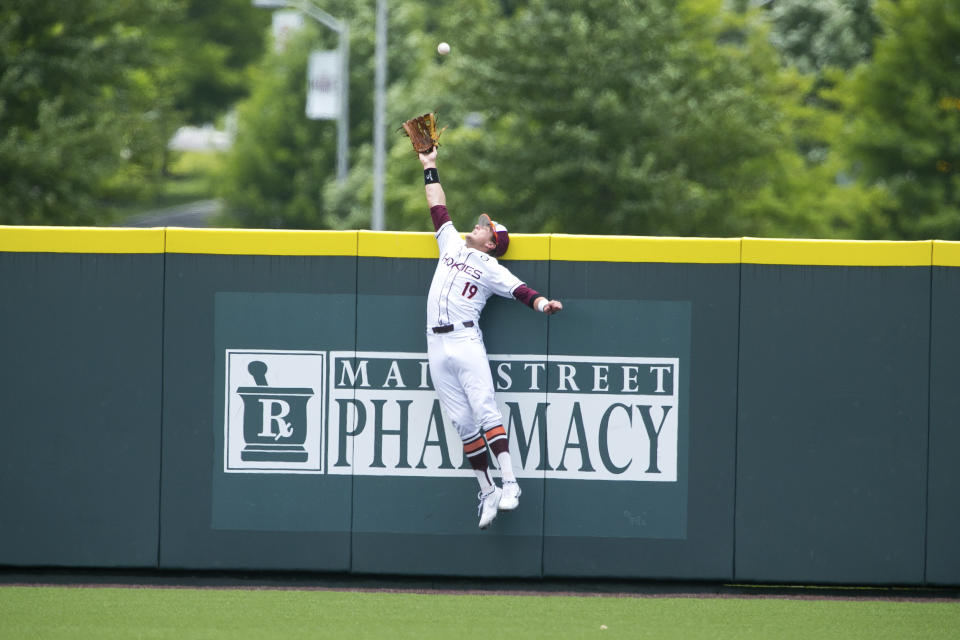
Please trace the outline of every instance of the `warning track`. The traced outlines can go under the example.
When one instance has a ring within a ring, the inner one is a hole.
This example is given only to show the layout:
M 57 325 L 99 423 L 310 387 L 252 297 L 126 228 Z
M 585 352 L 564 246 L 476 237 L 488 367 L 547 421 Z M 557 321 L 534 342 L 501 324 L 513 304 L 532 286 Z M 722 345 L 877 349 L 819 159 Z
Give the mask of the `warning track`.
M 32 570 L 0 568 L 0 586 L 148 589 L 196 589 L 316 591 L 445 595 L 487 595 L 545 597 L 652 598 L 681 598 L 710 599 L 717 598 L 869 601 L 874 600 L 910 602 L 960 601 L 960 588 L 940 588 L 841 586 L 814 586 L 604 580 L 514 580 L 380 576 L 361 576 L 342 574 L 232 572 L 136 571 L 91 571 L 40 569 Z

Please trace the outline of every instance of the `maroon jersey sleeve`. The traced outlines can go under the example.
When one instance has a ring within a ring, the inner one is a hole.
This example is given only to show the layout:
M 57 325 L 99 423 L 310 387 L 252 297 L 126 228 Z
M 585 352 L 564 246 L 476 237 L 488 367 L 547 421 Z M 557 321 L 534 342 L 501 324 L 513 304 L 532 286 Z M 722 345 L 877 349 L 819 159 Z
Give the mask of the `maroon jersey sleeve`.
M 513 295 L 517 300 L 533 308 L 533 303 L 535 299 L 541 295 L 537 291 L 530 288 L 523 284 L 522 284 L 514 290 Z
M 435 227 L 435 231 L 438 231 L 443 224 L 450 221 L 450 217 L 445 206 L 443 205 L 436 205 L 430 208 L 430 212 L 433 223 Z

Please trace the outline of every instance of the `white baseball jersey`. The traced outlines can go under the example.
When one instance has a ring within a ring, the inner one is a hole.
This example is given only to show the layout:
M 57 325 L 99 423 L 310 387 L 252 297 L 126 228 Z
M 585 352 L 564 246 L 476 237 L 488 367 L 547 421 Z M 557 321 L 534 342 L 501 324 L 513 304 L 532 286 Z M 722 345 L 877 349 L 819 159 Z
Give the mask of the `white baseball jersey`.
M 492 294 L 510 297 L 525 285 L 494 257 L 466 246 L 465 241 L 458 233 L 443 208 L 432 210 L 440 256 L 428 295 L 427 310 L 427 340 L 430 371 L 442 408 L 465 443 L 480 432 L 502 424 L 502 417 L 496 402 L 493 381 L 478 321 L 481 311 Z M 437 327 L 442 327 L 444 331 L 433 331 Z
M 480 314 L 488 299 L 494 294 L 510 298 L 523 283 L 492 256 L 466 246 L 464 239 L 459 234 L 449 219 L 442 224 L 436 233 L 440 256 L 428 295 L 427 310 L 427 332 L 433 327 L 454 324 L 459 328 L 464 321 L 478 322 Z

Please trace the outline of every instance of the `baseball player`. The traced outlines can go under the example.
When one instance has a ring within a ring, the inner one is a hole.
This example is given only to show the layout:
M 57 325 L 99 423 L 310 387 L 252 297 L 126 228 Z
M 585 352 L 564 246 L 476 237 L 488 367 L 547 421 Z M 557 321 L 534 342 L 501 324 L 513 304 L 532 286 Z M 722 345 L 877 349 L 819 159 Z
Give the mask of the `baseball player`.
M 497 260 L 508 248 L 509 236 L 506 228 L 482 214 L 473 229 L 463 237 L 458 234 L 447 212 L 445 194 L 440 184 L 437 169 L 437 148 L 418 154 L 424 169 L 425 190 L 439 248 L 440 256 L 427 299 L 427 338 L 430 373 L 442 407 L 461 437 L 465 454 L 474 470 L 480 486 L 478 515 L 480 529 L 487 529 L 499 511 L 517 509 L 521 492 L 515 476 L 509 452 L 509 440 L 495 399 L 493 382 L 479 324 L 479 316 L 490 296 L 512 297 L 538 311 L 550 315 L 562 310 L 562 302 L 548 299 L 524 284 Z M 488 471 L 487 447 L 496 458 L 501 471 L 502 488 L 496 486 Z

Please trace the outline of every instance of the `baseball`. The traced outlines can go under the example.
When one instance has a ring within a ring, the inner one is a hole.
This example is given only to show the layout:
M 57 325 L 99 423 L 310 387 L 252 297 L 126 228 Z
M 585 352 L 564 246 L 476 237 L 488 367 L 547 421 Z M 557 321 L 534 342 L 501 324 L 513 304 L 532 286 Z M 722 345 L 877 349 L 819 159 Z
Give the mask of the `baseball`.
M 442 42 L 437 46 L 437 50 L 440 55 L 447 55 L 450 51 L 450 46 L 447 42 Z

